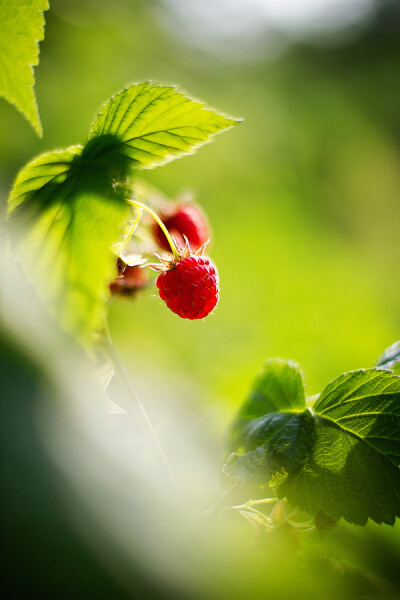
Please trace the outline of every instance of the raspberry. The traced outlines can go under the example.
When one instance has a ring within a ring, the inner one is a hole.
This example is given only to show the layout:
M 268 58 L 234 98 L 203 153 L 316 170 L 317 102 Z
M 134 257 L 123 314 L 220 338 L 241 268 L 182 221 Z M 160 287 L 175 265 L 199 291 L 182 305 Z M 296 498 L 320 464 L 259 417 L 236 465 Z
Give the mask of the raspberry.
M 159 275 L 156 281 L 160 296 L 171 310 L 182 318 L 195 319 L 200 319 L 208 315 L 218 302 L 218 275 L 215 267 L 207 257 L 190 254 L 177 261 L 169 262 L 166 270 Z
M 207 242 L 209 235 L 209 229 L 206 218 L 199 207 L 194 204 L 177 204 L 173 209 L 161 215 L 161 219 L 170 233 L 174 238 L 178 245 L 182 247 L 185 245 L 184 236 L 186 237 L 191 248 L 194 252 Z M 163 232 L 156 222 L 153 228 L 153 235 L 158 245 L 165 250 L 170 251 L 170 247 L 166 238 Z
M 119 276 L 110 283 L 109 287 L 112 294 L 119 294 L 127 296 L 132 296 L 140 289 L 146 286 L 148 281 L 148 275 L 146 270 L 137 266 L 128 266 L 120 259 L 118 259 L 117 268 L 118 268 Z

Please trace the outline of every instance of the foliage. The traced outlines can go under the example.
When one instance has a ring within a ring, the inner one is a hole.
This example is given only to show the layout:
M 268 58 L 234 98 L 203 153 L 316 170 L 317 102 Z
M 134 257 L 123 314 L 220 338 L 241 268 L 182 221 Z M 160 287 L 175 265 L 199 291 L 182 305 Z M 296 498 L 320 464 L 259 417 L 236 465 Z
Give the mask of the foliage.
M 24 231 L 24 237 L 20 246 L 20 254 L 37 281 L 40 292 L 48 300 L 65 327 L 86 342 L 101 323 L 108 292 L 108 283 L 112 280 L 115 260 L 110 248 L 122 238 L 122 226 L 129 218 L 128 200 L 132 194 L 134 171 L 140 167 L 151 168 L 193 151 L 217 133 L 234 125 L 235 121 L 203 107 L 172 88 L 145 83 L 132 85 L 106 103 L 93 124 L 87 144 L 45 154 L 28 163 L 18 174 L 9 198 L 10 221 Z
M 330 319 L 314 318 L 314 308 L 319 305 L 333 306 L 335 294 L 327 294 L 327 282 L 337 289 L 347 305 L 345 290 L 346 282 L 341 279 L 341 285 L 337 286 L 338 277 L 330 276 L 329 260 L 320 261 L 325 280 L 318 278 L 319 286 L 309 285 L 310 281 L 304 281 L 303 285 L 313 291 L 307 297 L 295 286 L 304 279 L 299 267 L 304 260 L 301 254 L 307 246 L 305 239 L 313 241 L 309 247 L 309 258 L 319 255 L 314 246 L 317 236 L 310 236 L 311 230 L 326 239 L 323 227 L 311 220 L 307 232 L 305 197 L 311 199 L 310 212 L 316 220 L 329 211 L 329 228 L 335 219 L 342 221 L 335 212 L 346 206 L 345 221 L 351 224 L 350 216 L 357 211 L 346 210 L 354 189 L 345 178 L 349 173 L 353 174 L 352 162 L 348 158 L 341 136 L 352 118 L 353 112 L 344 110 L 335 83 L 330 87 L 314 86 L 315 72 L 298 74 L 298 64 L 294 63 L 294 73 L 277 70 L 276 86 L 279 91 L 274 99 L 271 72 L 264 86 L 249 85 L 251 75 L 246 66 L 241 70 L 245 75 L 240 84 L 236 77 L 240 69 L 235 69 L 234 85 L 229 86 L 229 76 L 223 81 L 217 67 L 210 70 L 208 81 L 211 89 L 221 79 L 226 99 L 235 96 L 241 111 L 253 111 L 254 139 L 243 138 L 240 143 L 224 152 L 225 172 L 211 160 L 203 168 L 188 174 L 188 182 L 202 188 L 212 201 L 220 196 L 219 208 L 213 216 L 218 218 L 219 209 L 222 228 L 231 232 L 235 226 L 240 235 L 234 245 L 236 252 L 232 253 L 232 244 L 225 243 L 228 238 L 220 237 L 219 247 L 220 257 L 225 253 L 226 265 L 235 265 L 231 272 L 231 294 L 229 290 L 229 271 L 225 270 L 223 287 L 227 303 L 219 314 L 227 329 L 240 346 L 240 370 L 230 361 L 217 343 L 213 344 L 213 330 L 203 328 L 208 362 L 226 384 L 227 388 L 236 389 L 237 382 L 246 372 L 246 363 L 251 366 L 253 349 L 243 354 L 240 315 L 245 320 L 247 333 L 252 329 L 252 317 L 257 325 L 257 336 L 265 345 L 265 336 L 260 334 L 262 323 L 268 324 L 268 343 L 273 343 L 271 333 L 275 326 L 282 344 L 289 344 L 285 331 L 296 329 L 301 338 L 303 325 L 309 339 L 313 337 L 312 328 L 301 308 L 312 300 L 308 309 L 314 326 L 324 338 L 323 328 Z M 217 579 L 215 588 L 225 589 L 226 598 L 244 597 L 240 585 L 240 571 L 244 572 L 243 583 L 248 597 L 259 597 L 260 591 L 253 592 L 246 589 L 258 586 L 250 573 L 261 574 L 263 585 L 271 585 L 272 578 L 277 580 L 276 596 L 287 591 L 281 580 L 283 570 L 290 571 L 294 584 L 293 597 L 298 598 L 299 578 L 303 577 L 304 564 L 299 571 L 292 570 L 288 562 L 281 560 L 287 553 L 279 553 L 279 546 L 287 536 L 295 553 L 300 547 L 298 532 L 311 530 L 310 521 L 291 523 L 293 512 L 284 499 L 313 515 L 316 529 L 320 532 L 329 531 L 335 527 L 339 518 L 362 525 L 370 518 L 378 523 L 393 523 L 399 512 L 399 466 L 400 458 L 399 393 L 399 379 L 387 369 L 399 372 L 399 341 L 384 352 L 376 364 L 376 368 L 345 373 L 330 383 L 317 398 L 306 398 L 301 371 L 296 363 L 279 359 L 268 360 L 231 429 L 229 447 L 232 452 L 224 468 L 226 475 L 242 484 L 257 485 L 262 493 L 269 484 L 268 494 L 276 493 L 277 498 L 250 500 L 232 508 L 239 511 L 253 525 L 268 525 L 275 534 L 274 542 L 266 544 L 269 552 L 268 566 L 262 559 L 261 570 L 257 566 L 257 557 L 248 551 L 246 544 L 230 543 L 225 543 L 222 554 L 220 543 L 214 559 L 218 568 L 227 562 L 229 571 L 225 586 Z M 234 125 L 235 121 L 204 108 L 200 103 L 192 101 L 173 87 L 155 86 L 146 82 L 131 86 L 111 99 L 103 108 L 93 124 L 86 144 L 44 154 L 29 162 L 20 172 L 11 191 L 9 204 L 10 220 L 17 234 L 12 240 L 18 245 L 19 255 L 36 286 L 64 327 L 85 341 L 92 340 L 92 334 L 102 326 L 106 302 L 109 296 L 108 285 L 115 273 L 116 256 L 127 222 L 131 216 L 129 203 L 135 193 L 136 170 L 150 169 L 192 152 L 214 135 Z M 0 92 L 24 113 L 40 134 L 41 129 L 33 88 L 33 67 L 38 61 L 37 42 L 43 39 L 43 12 L 47 7 L 47 3 L 33 0 L 8 2 L 0 0 L 0 36 L 6 50 L 3 57 L 0 53 L 0 65 L 11 64 L 13 78 L 6 76 L 0 71 Z M 32 404 L 43 397 L 43 387 L 36 386 L 35 376 L 30 379 L 24 375 L 24 357 L 16 354 L 8 343 L 0 339 L 0 347 L 4 360 L 4 376 L 0 383 L 4 390 L 5 405 L 15 412 L 15 418 L 11 424 L 8 417 L 3 420 L 9 430 L 6 439 L 7 453 L 19 459 L 19 452 L 12 452 L 13 446 L 19 450 L 21 434 L 27 426 L 28 439 L 35 442 L 39 429 L 36 418 L 30 419 L 31 408 L 22 404 Z M 43 353 L 41 369 L 55 379 L 67 370 L 60 389 L 69 391 L 74 377 L 78 380 L 79 348 L 74 348 L 77 357 L 76 364 L 68 359 L 61 349 L 64 342 L 62 337 L 58 348 L 43 341 L 39 328 L 31 327 L 29 320 L 20 324 L 20 338 L 29 340 L 32 357 Z M 92 467 L 96 464 L 85 444 L 76 447 L 71 472 L 76 471 L 79 462 L 93 494 L 89 508 L 94 511 L 97 488 L 104 491 L 104 482 L 115 482 L 108 461 L 98 457 L 103 487 L 96 488 L 90 479 L 97 470 Z M 155 336 L 149 324 L 155 322 L 159 332 L 163 331 L 168 350 L 175 351 L 180 333 L 174 322 L 174 340 L 152 315 L 147 321 L 141 318 L 140 309 L 132 312 L 132 322 L 139 325 L 135 332 L 135 346 L 143 353 L 143 346 L 140 342 L 140 329 L 151 343 L 151 364 L 156 361 L 154 346 Z M 177 531 L 168 539 L 163 532 L 163 526 L 173 522 L 174 511 L 168 506 L 164 514 L 157 507 L 158 497 L 165 506 L 167 494 L 156 494 L 146 504 L 158 514 L 159 522 L 152 520 L 149 539 L 157 530 L 160 543 L 156 545 L 163 555 L 163 539 L 167 540 L 169 559 L 174 562 L 173 546 Z M 134 491 L 134 496 L 138 498 L 143 494 L 142 484 L 132 485 L 124 468 L 120 485 L 113 485 L 109 513 L 112 524 L 110 528 L 114 544 L 116 537 L 114 510 L 118 506 L 118 518 L 123 512 L 122 491 L 125 485 Z M 11 487 L 21 487 L 22 493 L 15 494 L 15 499 L 26 497 L 26 475 L 38 481 L 45 491 L 44 498 L 48 498 L 48 482 L 55 477 L 47 477 L 42 468 L 33 470 L 28 460 L 28 468 L 16 477 L 12 466 L 9 471 Z M 282 272 L 281 281 L 285 280 L 287 287 L 285 291 L 291 310 L 282 302 L 282 312 L 285 316 L 286 324 L 268 305 L 271 290 L 276 289 L 274 278 L 278 272 Z M 180 373 L 186 368 L 191 376 L 191 384 L 196 378 L 196 373 L 187 367 L 200 364 L 198 337 L 186 335 L 191 352 L 179 348 Z M 60 400 L 52 382 L 52 390 L 44 395 L 61 420 L 55 434 L 68 435 L 68 413 L 71 407 L 66 402 L 65 411 L 60 409 Z M 180 519 L 184 539 L 185 559 L 197 546 L 206 557 L 205 565 L 213 574 L 216 570 L 210 553 L 203 551 L 203 536 L 199 545 Z M 39 502 L 42 521 L 34 517 L 38 531 L 31 538 L 31 544 L 49 535 L 53 521 L 47 514 L 48 504 Z M 354 114 L 361 115 L 359 129 L 349 127 L 348 138 L 352 140 L 348 152 L 351 156 L 360 155 L 356 150 L 360 131 L 365 130 L 359 98 L 355 97 Z M 138 445 L 140 451 L 136 453 L 153 482 L 158 479 L 157 470 L 147 467 L 147 457 L 140 436 L 132 435 L 133 443 Z M 79 385 L 77 412 L 81 417 L 88 400 L 86 382 L 90 369 L 88 369 Z M 66 93 L 67 101 L 60 96 L 59 110 L 62 117 L 57 120 L 63 124 L 68 120 L 68 109 L 74 115 L 74 99 Z M 337 193 L 329 184 L 329 178 L 337 180 L 337 174 L 348 196 L 345 201 L 337 202 Z M 131 429 L 129 433 L 129 443 L 124 446 L 116 436 L 112 446 L 113 455 L 123 448 L 119 460 L 124 466 L 126 448 L 131 449 Z M 325 247 L 334 258 L 342 275 L 344 258 L 349 258 L 344 244 L 342 253 L 331 252 L 330 242 Z M 19 529 L 25 522 L 25 504 L 18 501 L 15 520 Z M 317 88 L 326 111 L 326 122 L 315 109 L 317 103 L 312 91 Z M 300 192 L 301 213 L 297 214 L 291 197 L 297 181 Z M 42 562 L 47 563 L 46 555 L 37 552 L 37 562 L 32 570 L 36 582 L 36 570 L 43 576 Z M 260 271 L 257 260 L 264 266 L 264 260 L 269 260 L 270 274 L 262 279 L 257 275 Z M 73 62 L 80 65 L 93 51 L 85 54 L 82 43 Z M 16 546 L 23 542 L 26 532 L 22 526 L 20 537 L 13 538 L 14 519 L 9 532 Z M 33 295 L 28 292 L 23 304 L 15 303 L 16 321 L 22 305 L 27 308 Z M 23 451 L 36 462 L 37 454 L 36 449 L 23 443 Z M 321 590 L 329 587 L 331 598 L 342 597 L 327 585 L 322 567 Z M 386 234 L 375 260 L 380 264 L 379 253 L 392 257 L 394 253 L 386 252 Z M 358 582 L 369 579 L 369 575 L 355 573 L 354 580 L 362 597 L 367 597 L 358 587 Z M 346 100 L 353 95 L 351 69 L 349 81 L 344 86 Z M 76 94 L 79 106 L 90 103 L 90 95 L 82 93 Z M 149 43 L 149 36 L 143 36 L 147 57 L 158 45 Z M 317 586 L 317 570 L 311 568 L 310 591 Z M 126 312 L 121 320 L 128 337 L 132 356 L 132 339 L 126 323 Z M 318 160 L 313 164 L 313 148 L 307 146 L 313 135 Z M 102 442 L 112 439 L 108 426 L 101 432 Z M 188 451 L 188 471 L 195 473 L 196 465 Z M 284 101 L 282 90 L 292 99 L 287 106 L 288 114 L 284 115 Z M 275 264 L 269 258 L 279 246 L 280 261 Z M 317 359 L 312 366 L 322 379 L 324 374 Z M 4 324 L 9 321 L 12 310 L 5 310 L 2 302 Z M 131 254 L 133 266 L 143 262 L 142 256 Z M 263 513 L 263 507 L 275 503 L 275 507 L 269 516 Z M 66 565 L 71 560 L 68 543 L 61 546 L 65 549 Z M 340 73 L 347 70 L 349 61 L 339 60 Z M 304 77 L 313 85 L 305 85 L 298 91 L 298 81 Z M 177 429 L 177 439 L 189 430 L 186 420 L 181 432 Z M 249 157 L 247 162 L 242 160 L 237 148 L 243 149 Z M 359 332 L 365 329 L 364 315 L 360 313 Z M 346 362 L 345 352 L 351 357 L 352 348 L 348 346 L 340 358 Z M 89 28 L 82 28 L 85 42 L 91 35 Z M 131 523 L 132 506 L 131 502 L 126 504 L 129 514 L 127 522 Z M 14 10 L 20 11 L 16 20 L 7 20 Z M 380 155 L 381 149 L 372 135 L 372 145 Z M 347 550 L 342 537 L 338 556 Z M 269 169 L 273 179 L 258 178 Z M 332 582 L 336 582 L 339 569 L 334 565 Z M 229 296 L 233 297 L 233 314 L 229 315 Z M 166 561 L 155 559 L 151 548 L 152 566 Z M 215 581 L 214 576 L 204 577 L 204 568 L 199 568 L 204 580 Z M 337 145 L 329 146 L 333 123 L 335 133 L 332 137 Z M 176 172 L 167 170 L 175 187 Z M 198 566 L 199 560 L 176 561 Z M 52 329 L 53 323 L 44 321 L 43 330 Z M 374 336 L 368 332 L 368 344 L 372 349 Z M 285 182 L 283 194 L 279 187 L 279 176 Z M 217 333 L 215 339 L 222 338 L 225 349 L 229 341 Z M 143 513 L 135 507 L 136 518 L 141 521 Z M 57 570 L 59 554 L 55 553 L 53 560 Z M 101 11 L 104 3 L 94 3 L 96 10 Z M 367 353 L 366 345 L 359 339 L 357 343 Z M 167 351 L 163 360 L 167 361 L 174 352 Z M 67 530 L 69 524 L 61 514 L 61 521 Z M 136 531 L 147 531 L 142 521 Z M 100 64 L 106 74 L 107 61 L 103 60 Z M 361 194 L 369 187 L 367 183 L 360 186 Z M 103 76 L 109 85 L 116 85 L 109 77 Z M 12 155 L 12 142 L 4 162 Z M 322 62 L 321 71 L 329 73 L 329 58 L 327 70 Z M 123 379 L 124 370 L 122 365 L 117 375 Z M 32 153 L 28 143 L 25 147 L 26 155 Z M 239 287 L 245 290 L 241 304 Z M 383 540 L 387 530 L 383 528 L 379 533 Z M 138 22 L 140 10 L 135 2 L 136 15 Z M 364 288 L 360 285 L 359 296 L 364 297 Z M 340 571 L 345 571 L 344 561 L 339 563 Z M 286 241 L 282 236 L 279 227 L 286 231 Z M 219 367 L 230 364 L 231 372 Z M 136 537 L 133 545 L 139 548 L 141 544 Z M 182 507 L 177 504 L 177 513 L 182 516 Z M 319 181 L 319 188 L 311 189 L 314 182 Z M 294 216 L 292 225 L 288 216 L 292 211 Z M 73 434 L 69 442 L 72 446 L 76 441 Z M 208 385 L 213 388 L 212 378 L 207 378 Z M 355 278 L 354 288 L 363 279 Z M 185 576 L 186 581 L 194 581 L 195 577 Z M 80 511 L 78 521 L 86 521 Z M 316 552 L 321 559 L 322 550 L 320 546 Z M 367 110 L 366 123 L 372 121 Z M 271 196 L 270 201 L 264 192 L 268 189 Z M 368 233 L 368 245 L 375 248 L 377 244 L 371 244 Z M 98 396 L 95 403 L 102 412 Z M 374 265 L 369 262 L 368 266 L 372 274 Z M 86 565 L 83 561 L 80 568 L 84 573 Z M 360 231 L 369 231 L 369 227 L 360 227 Z M 64 23 L 62 9 L 59 23 Z M 53 99 L 55 95 L 48 92 L 47 97 Z M 73 119 L 72 130 L 79 119 Z M 338 322 L 343 318 L 338 309 Z M 342 328 L 349 325 L 344 318 Z M 76 550 L 72 548 L 72 553 L 76 561 Z M 339 146 L 346 152 L 336 152 Z M 166 579 L 162 578 L 163 585 L 167 588 Z M 60 524 L 52 530 L 59 532 Z M 389 571 L 392 563 L 386 560 Z M 354 568 L 349 564 L 346 568 L 350 571 Z M 64 79 L 64 70 L 58 70 Z M 264 246 L 256 245 L 262 239 Z M 351 530 L 343 526 L 344 533 Z M 381 197 L 391 197 L 388 192 Z M 295 253 L 300 248 L 298 260 Z M 15 506 L 12 496 L 10 506 Z M 116 11 L 113 5 L 109 13 Z M 164 363 L 167 372 L 170 365 Z M 55 377 L 55 365 L 59 372 Z M 366 536 L 372 528 L 366 528 Z M 237 557 L 234 564 L 230 558 Z M 129 30 L 129 39 L 134 38 Z M 380 94 L 385 99 L 390 95 Z M 220 171 L 217 179 L 214 172 Z M 261 184 L 257 193 L 257 182 Z M 98 533 L 94 526 L 94 537 Z M 326 303 L 327 296 L 333 297 Z M 41 453 L 43 439 L 39 446 Z M 78 455 L 83 461 L 76 461 Z M 95 445 L 93 455 L 97 454 Z
M 39 51 L 38 44 L 44 37 L 44 19 L 43 12 L 49 8 L 48 0 L 0 0 L 0 95 L 5 97 L 10 103 L 15 104 L 18 109 L 32 125 L 38 135 L 42 136 L 42 129 L 34 89 L 34 80 L 33 67 L 39 64 Z
M 255 482 L 273 487 L 278 499 L 286 498 L 293 505 L 314 516 L 322 511 L 334 520 L 343 518 L 352 523 L 364 526 L 369 518 L 378 523 L 394 524 L 396 516 L 400 516 L 400 378 L 384 368 L 363 369 L 342 374 L 326 386 L 313 405 L 306 408 L 304 390 L 299 369 L 293 362 L 271 359 L 266 364 L 231 428 L 230 445 L 237 451 L 243 450 L 243 454 L 232 453 L 224 467 L 225 474 L 240 481 Z
M 193 153 L 196 148 L 209 141 L 212 136 L 236 124 L 235 120 L 226 117 L 211 110 L 206 110 L 202 104 L 192 100 L 172 87 L 153 86 L 148 82 L 130 86 L 130 87 L 112 98 L 105 105 L 92 126 L 89 138 L 94 139 L 104 135 L 116 136 L 123 144 L 123 152 L 132 162 L 135 167 L 149 169 L 163 164 L 183 155 Z

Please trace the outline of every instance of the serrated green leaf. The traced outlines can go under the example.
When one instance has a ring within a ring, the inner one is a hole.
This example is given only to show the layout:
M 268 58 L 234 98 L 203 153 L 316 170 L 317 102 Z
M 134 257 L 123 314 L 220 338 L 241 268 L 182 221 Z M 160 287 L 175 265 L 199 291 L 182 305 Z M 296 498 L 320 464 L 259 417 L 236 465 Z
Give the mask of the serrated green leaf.
M 10 103 L 14 104 L 33 126 L 38 135 L 43 135 L 34 90 L 34 80 L 33 67 L 39 64 L 39 51 L 38 42 L 44 39 L 44 19 L 43 12 L 49 8 L 48 0 L 0 0 L 0 96 L 4 96 Z
M 248 425 L 256 419 L 270 413 L 277 413 L 281 411 L 303 411 L 306 407 L 306 402 L 301 370 L 296 362 L 277 358 L 266 360 L 264 367 L 260 372 L 253 385 L 252 390 L 239 412 L 231 428 L 230 435 L 230 450 L 236 450 L 248 443 L 244 440 L 248 435 Z M 275 417 L 271 416 L 268 426 L 273 427 Z M 280 422 L 280 417 L 277 417 L 277 422 Z
M 376 367 L 382 367 L 388 369 L 394 369 L 395 367 L 400 365 L 400 341 L 396 341 L 396 342 L 386 349 L 376 362 Z
M 147 82 L 132 85 L 109 100 L 104 106 L 93 125 L 90 134 L 90 139 L 111 134 L 123 143 L 124 151 L 136 168 L 149 169 L 168 162 L 183 155 L 193 153 L 196 148 L 209 141 L 216 134 L 235 125 L 238 121 L 204 108 L 202 104 L 188 98 L 173 87 L 159 86 Z
M 287 407 L 301 407 L 304 401 L 299 390 L 296 402 L 291 401 L 300 385 L 294 386 L 288 400 L 286 393 L 279 392 L 279 371 L 273 360 L 266 371 L 259 376 L 253 392 L 245 403 L 235 422 L 231 442 L 237 443 L 233 450 L 245 450 L 243 454 L 232 460 L 226 473 L 244 480 L 248 469 L 248 478 L 263 485 L 267 483 L 274 488 L 278 498 L 287 498 L 291 504 L 313 515 L 322 511 L 335 521 L 343 517 L 348 521 L 363 526 L 369 517 L 379 523 L 393 524 L 400 511 L 400 378 L 389 371 L 379 368 L 345 373 L 329 384 L 318 397 L 312 409 L 296 412 Z M 270 478 L 268 482 L 261 478 L 266 472 Z M 288 381 L 296 379 L 294 372 Z M 286 372 L 282 364 L 281 374 Z M 258 416 L 263 409 L 266 414 Z M 286 377 L 281 382 L 285 386 Z
M 312 514 L 316 514 L 320 510 L 337 520 L 343 517 L 349 522 L 364 525 L 369 517 L 378 523 L 393 524 L 396 516 L 400 516 L 400 378 L 387 371 L 379 369 L 370 369 L 345 373 L 333 381 L 324 389 L 314 407 L 315 415 L 315 441 L 303 468 L 294 474 L 290 474 L 277 490 L 278 497 L 286 497 L 291 503 Z
M 39 156 L 23 168 L 18 175 L 9 198 L 10 224 L 17 224 L 24 236 L 19 246 L 20 254 L 27 270 L 34 279 L 40 292 L 60 318 L 65 327 L 86 341 L 99 324 L 103 316 L 104 303 L 108 295 L 108 282 L 114 277 L 115 259 L 109 247 L 119 239 L 121 224 L 127 216 L 128 205 L 124 202 L 125 190 L 114 185 L 112 175 L 106 167 L 107 161 L 101 160 L 102 155 L 99 149 L 91 145 L 85 148 L 77 146 Z M 120 162 L 118 174 L 122 178 L 125 166 Z M 111 170 L 116 171 L 116 163 Z M 97 161 L 92 157 L 97 154 Z
M 279 359 L 269 359 L 255 381 L 252 391 L 239 413 L 233 425 L 230 438 L 230 443 L 234 450 L 244 450 L 243 454 L 232 454 L 224 470 L 226 474 L 242 481 L 256 481 L 265 485 L 278 472 L 294 472 L 301 466 L 313 442 L 314 419 L 306 406 L 304 388 L 300 370 L 296 362 Z

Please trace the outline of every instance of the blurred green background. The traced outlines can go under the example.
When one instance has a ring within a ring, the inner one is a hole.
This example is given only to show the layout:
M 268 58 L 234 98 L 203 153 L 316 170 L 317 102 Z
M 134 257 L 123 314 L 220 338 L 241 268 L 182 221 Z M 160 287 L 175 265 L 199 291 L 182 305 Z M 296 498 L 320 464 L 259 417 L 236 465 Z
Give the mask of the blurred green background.
M 220 304 L 214 314 L 200 323 L 180 320 L 159 301 L 153 287 L 145 290 L 136 300 L 115 299 L 109 308 L 112 334 L 143 399 L 150 403 L 154 396 L 181 402 L 193 412 L 205 414 L 216 447 L 263 361 L 272 355 L 294 358 L 303 366 L 309 395 L 319 392 L 324 384 L 345 370 L 372 366 L 385 347 L 400 337 L 400 252 L 399 99 L 398 10 L 396 2 L 359 2 L 352 5 L 356 16 L 330 27 L 334 12 L 318 25 L 306 27 L 258 19 L 254 1 L 236 14 L 235 27 L 229 28 L 232 7 L 241 3 L 206 2 L 199 14 L 200 3 L 174 0 L 53 0 L 46 16 L 46 38 L 41 44 L 41 60 L 36 72 L 36 92 L 45 135 L 40 141 L 20 114 L 0 98 L 0 197 L 4 200 L 18 170 L 37 153 L 86 141 L 90 124 L 103 102 L 129 83 L 144 80 L 176 85 L 193 97 L 245 121 L 193 155 L 140 175 L 171 198 L 190 190 L 209 216 L 213 232 L 210 252 L 219 269 L 221 284 Z M 374 526 L 367 535 L 370 544 L 377 544 L 381 530 Z M 346 545 L 346 527 L 334 543 Z M 346 12 L 346 3 L 337 2 L 337 12 Z M 395 540 L 391 529 L 386 540 Z

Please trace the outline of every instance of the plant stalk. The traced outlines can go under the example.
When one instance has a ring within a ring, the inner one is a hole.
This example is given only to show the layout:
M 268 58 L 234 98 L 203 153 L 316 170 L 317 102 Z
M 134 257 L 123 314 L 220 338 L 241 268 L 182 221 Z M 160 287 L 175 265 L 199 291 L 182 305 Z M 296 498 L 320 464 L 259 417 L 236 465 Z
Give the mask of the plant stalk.
M 115 369 L 134 403 L 138 413 L 143 430 L 147 433 L 152 440 L 160 459 L 163 464 L 174 487 L 176 490 L 176 482 L 164 450 L 146 410 L 120 357 L 116 349 L 111 336 L 107 318 L 106 319 L 105 329 L 107 344 Z

